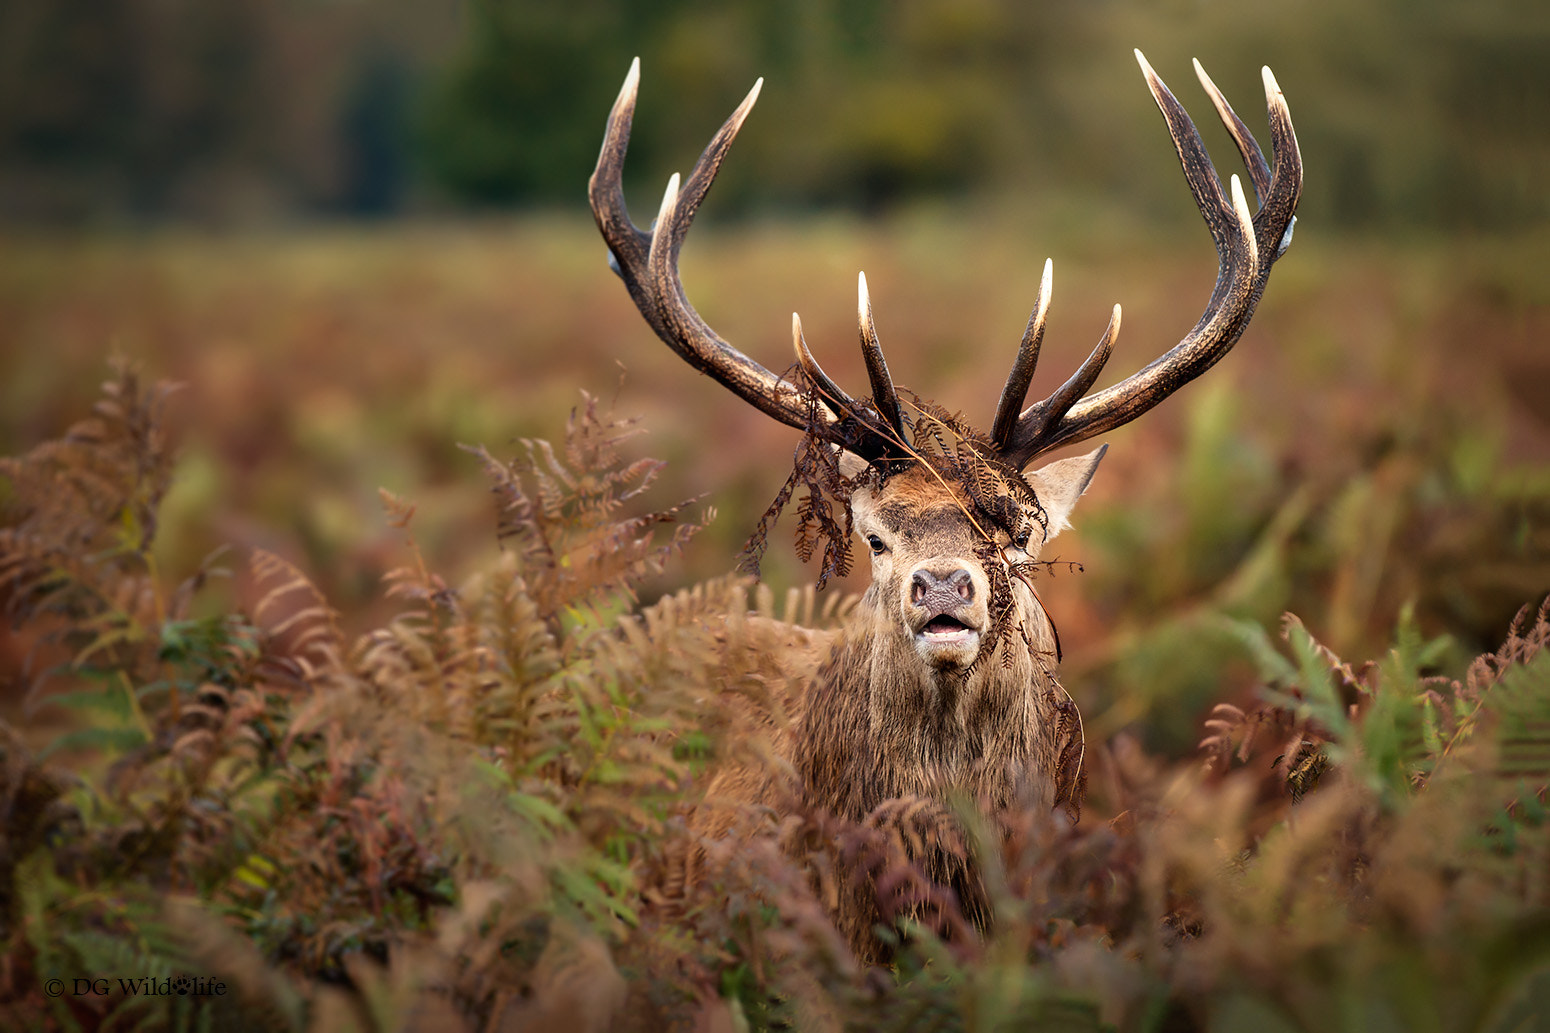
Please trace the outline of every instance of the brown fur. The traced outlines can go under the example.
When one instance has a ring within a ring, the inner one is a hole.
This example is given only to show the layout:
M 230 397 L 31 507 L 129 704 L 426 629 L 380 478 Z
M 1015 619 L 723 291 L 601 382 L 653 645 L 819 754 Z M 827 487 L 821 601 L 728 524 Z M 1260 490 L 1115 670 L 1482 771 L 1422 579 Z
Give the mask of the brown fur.
M 1050 290 L 1050 265 L 987 436 L 927 400 L 914 400 L 920 418 L 907 422 L 878 342 L 864 276 L 858 278 L 858 323 L 872 397 L 853 399 L 818 366 L 793 315 L 797 375 L 775 374 L 726 343 L 689 307 L 677 270 L 678 248 L 759 92 L 758 84 L 718 132 L 686 178 L 672 177 L 651 231 L 633 225 L 623 200 L 622 167 L 636 104 L 640 63 L 634 63 L 611 112 L 588 196 L 614 265 L 648 324 L 682 358 L 773 418 L 804 433 L 790 477 L 749 541 L 755 568 L 769 526 L 798 488 L 809 491 L 799 507 L 797 549 L 804 560 L 823 547 L 820 582 L 848 568 L 851 524 L 873 549 L 873 584 L 854 619 L 832 644 L 787 645 L 783 657 L 795 734 L 770 727 L 788 778 L 759 775 L 730 764 L 711 785 L 711 800 L 695 820 L 701 831 L 731 828 L 725 813 L 804 810 L 882 832 L 930 875 L 952 872 L 958 889 L 974 892 L 963 839 L 943 805 L 952 794 L 973 796 L 993 811 L 1019 804 L 1075 806 L 1081 755 L 1080 717 L 1054 676 L 1059 640 L 1027 578 L 1042 546 L 1060 532 L 1103 451 L 1024 473 L 1032 458 L 1128 423 L 1215 364 L 1241 335 L 1290 236 L 1303 176 L 1300 155 L 1284 99 L 1267 67 L 1264 72 L 1274 168 L 1197 64 L 1197 71 L 1246 161 L 1261 207 L 1254 217 L 1235 177 L 1229 202 L 1188 115 L 1137 50 L 1136 55 L 1216 244 L 1220 270 L 1209 306 L 1192 331 L 1168 352 L 1126 379 L 1084 399 L 1111 353 L 1122 314 L 1117 304 L 1100 344 L 1072 377 L 1043 400 L 1024 407 L 1043 335 Z M 872 955 L 868 895 L 851 867 L 852 896 L 833 905 L 859 954 Z M 854 474 L 844 472 L 846 455 L 871 466 Z M 833 514 L 839 500 L 851 506 L 843 525 Z
M 913 864 L 932 880 L 954 889 L 965 914 L 983 926 L 987 910 L 969 859 L 966 836 L 945 804 L 954 793 L 977 801 L 991 814 L 1016 806 L 1048 809 L 1074 798 L 1071 739 L 1080 733 L 1069 698 L 1056 680 L 1054 631 L 1029 586 L 1010 576 L 1012 629 L 1004 633 L 990 613 L 991 573 L 985 569 L 987 520 L 974 520 L 962 489 L 942 483 L 920 465 L 856 491 L 850 507 L 863 543 L 875 534 L 884 550 L 873 555 L 873 582 L 842 631 L 829 635 L 755 618 L 743 632 L 747 648 L 778 650 L 783 676 L 765 707 L 742 707 L 743 732 L 766 736 L 777 763 L 730 762 L 714 777 L 692 824 L 707 839 L 750 834 L 759 816 L 798 810 L 873 830 L 896 851 L 887 864 Z M 940 577 L 966 570 L 973 590 L 954 612 L 978 632 L 977 648 L 922 646 L 917 633 L 933 607 L 911 603 L 912 574 L 921 569 Z M 861 960 L 876 960 L 884 954 L 871 929 L 884 917 L 871 876 L 853 865 L 830 900 L 836 922 Z M 1054 472 L 1034 486 L 1057 503 L 1057 531 L 1098 461 L 1096 453 L 1046 467 Z M 1023 559 L 1034 559 L 1042 543 L 1034 542 Z M 1008 555 L 1006 535 L 999 533 L 1000 556 Z

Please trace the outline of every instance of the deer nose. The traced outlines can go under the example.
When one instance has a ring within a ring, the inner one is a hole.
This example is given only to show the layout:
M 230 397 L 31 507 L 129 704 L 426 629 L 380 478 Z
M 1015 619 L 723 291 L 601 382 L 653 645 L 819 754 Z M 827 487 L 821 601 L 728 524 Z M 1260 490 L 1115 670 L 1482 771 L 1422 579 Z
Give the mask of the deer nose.
M 911 603 L 918 606 L 928 605 L 928 600 L 941 601 L 947 600 L 969 602 L 973 600 L 975 592 L 972 576 L 968 570 L 960 568 L 941 576 L 929 569 L 921 568 L 913 572 L 911 579 Z

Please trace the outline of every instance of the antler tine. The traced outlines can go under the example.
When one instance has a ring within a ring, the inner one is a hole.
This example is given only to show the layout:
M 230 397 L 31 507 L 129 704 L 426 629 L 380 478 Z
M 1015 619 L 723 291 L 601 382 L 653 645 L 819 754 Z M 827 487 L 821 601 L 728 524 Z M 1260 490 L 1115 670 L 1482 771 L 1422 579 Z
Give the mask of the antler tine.
M 1231 136 L 1249 173 L 1255 189 L 1257 203 L 1263 204 L 1269 193 L 1270 183 L 1270 170 L 1259 145 L 1246 125 L 1236 113 L 1197 59 L 1192 59 L 1193 68 L 1199 81 L 1211 100 L 1221 121 Z
M 692 219 L 711 186 L 730 145 L 757 98 L 762 79 L 717 133 L 681 186 L 677 174 L 670 179 L 655 226 L 648 234 L 630 220 L 622 189 L 622 170 L 638 92 L 639 58 L 635 59 L 610 113 L 598 162 L 589 183 L 589 198 L 598 227 L 608 245 L 616 272 L 622 277 L 638 310 L 664 342 L 694 368 L 708 375 L 764 413 L 790 426 L 803 429 L 808 425 L 808 407 L 801 391 L 721 339 L 688 303 L 677 270 L 678 255 Z M 817 417 L 829 424 L 837 421 L 832 412 L 820 409 Z
M 1027 426 L 1021 429 L 1020 438 L 1025 443 L 1022 447 L 1004 451 L 1009 459 L 1018 467 L 1025 465 L 1040 448 L 1023 457 L 1022 452 L 1041 441 L 1048 429 L 1059 424 L 1079 398 L 1090 389 L 1110 357 L 1121 326 L 1122 311 L 1120 304 L 1115 304 L 1108 325 L 1098 344 L 1073 375 L 1045 400 L 1030 408 L 1026 414 Z
M 1262 201 L 1260 211 L 1256 217 L 1256 230 L 1267 237 L 1261 243 L 1261 251 L 1267 250 L 1264 245 L 1271 244 L 1273 260 L 1279 258 L 1290 244 L 1303 177 L 1300 151 L 1286 100 L 1270 68 L 1262 66 L 1262 78 L 1265 89 L 1272 146 L 1275 162 L 1269 193 Z
M 865 273 L 861 271 L 858 275 L 858 319 L 861 347 L 867 370 L 874 403 L 879 413 L 901 443 L 905 440 L 900 402 L 883 354 L 875 327 Z
M 1003 449 L 1008 446 L 1035 370 L 1044 333 L 1052 289 L 1052 259 L 1046 258 L 1035 304 L 1012 367 L 999 400 L 992 426 L 992 441 L 997 448 Z
M 1281 177 L 1274 181 L 1259 144 L 1197 60 L 1193 60 L 1194 70 L 1203 87 L 1211 98 L 1220 118 L 1234 140 L 1252 179 L 1260 209 L 1254 220 L 1257 234 L 1267 226 L 1285 223 L 1286 227 L 1280 240 L 1257 239 L 1260 251 L 1273 247 L 1277 259 L 1289 244 L 1291 228 L 1296 216 L 1290 214 L 1300 194 L 1301 178 L 1300 153 L 1285 102 L 1271 70 L 1267 67 L 1262 68 L 1273 149 Z
M 846 414 L 850 399 L 840 386 L 823 370 L 807 346 L 798 313 L 792 312 L 793 347 L 798 364 L 814 387 L 819 398 L 836 417 L 843 418 Z
M 1240 338 L 1264 290 L 1271 267 L 1288 246 L 1302 179 L 1300 154 L 1285 101 L 1268 68 L 1264 74 L 1275 166 L 1267 168 L 1257 142 L 1201 69 L 1202 83 L 1242 154 L 1261 203 L 1258 215 L 1251 215 L 1239 178 L 1234 174 L 1225 193 L 1192 120 L 1138 50 L 1135 54 L 1175 145 L 1183 172 L 1218 252 L 1219 272 L 1206 308 L 1193 329 L 1169 351 L 1123 381 L 1092 396 L 1076 400 L 1095 380 L 1105 342 L 1070 380 L 1046 400 L 1024 410 L 999 451 L 1021 466 L 1039 454 L 1095 436 L 1135 419 L 1219 361 Z M 1118 332 L 1118 306 L 1109 332 Z
M 733 141 L 755 104 L 762 89 L 763 78 L 759 77 L 744 99 L 724 123 L 702 153 L 684 184 L 684 188 L 679 207 L 679 217 L 675 222 L 670 238 L 672 262 L 676 265 L 677 259 L 690 225 L 716 177 Z
M 613 268 L 623 279 L 638 310 L 661 339 L 684 360 L 766 414 L 790 426 L 809 432 L 873 461 L 895 453 L 902 433 L 898 400 L 877 342 L 863 288 L 862 340 L 878 414 L 856 403 L 818 366 L 802 339 L 799 322 L 794 318 L 794 342 L 798 361 L 823 404 L 815 407 L 802 387 L 766 369 L 718 336 L 688 302 L 678 272 L 678 257 L 692 221 L 713 183 L 728 150 L 755 103 L 762 86 L 761 78 L 714 136 L 687 177 L 671 176 L 651 232 L 642 231 L 630 220 L 622 191 L 622 169 L 638 91 L 639 59 L 635 59 L 609 116 L 599 160 L 589 184 L 589 197 L 599 229 L 609 247 Z
M 1155 101 L 1167 124 L 1187 182 L 1220 252 L 1234 236 L 1231 226 L 1231 210 L 1215 168 L 1191 118 L 1138 49 L 1134 51 Z
M 624 278 L 624 268 L 638 268 L 643 264 L 650 245 L 651 235 L 635 226 L 629 217 L 622 187 L 622 169 L 632 125 L 640 74 L 640 62 L 637 56 L 632 62 L 621 90 L 609 114 L 597 165 L 588 185 L 589 199 L 596 220 L 614 261 L 614 271 Z

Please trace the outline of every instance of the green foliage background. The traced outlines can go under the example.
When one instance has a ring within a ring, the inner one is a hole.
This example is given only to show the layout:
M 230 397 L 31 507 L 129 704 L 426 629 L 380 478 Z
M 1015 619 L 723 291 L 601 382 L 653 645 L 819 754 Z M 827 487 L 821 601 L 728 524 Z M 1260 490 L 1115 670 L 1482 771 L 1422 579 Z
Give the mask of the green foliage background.
M 1512 0 L 1466 5 L 1443 3 L 1156 4 L 821 0 L 733 6 L 685 2 L 637 6 L 481 1 L 468 7 L 465 48 L 433 86 L 425 113 L 427 166 L 455 193 L 471 198 L 577 201 L 575 186 L 596 156 L 592 136 L 575 130 L 605 106 L 631 54 L 646 55 L 640 154 L 634 167 L 656 183 L 700 146 L 726 103 L 762 74 L 770 85 L 742 146 L 749 154 L 721 188 L 731 206 L 837 204 L 871 210 L 910 197 L 945 193 L 1125 190 L 1128 170 L 1155 144 L 1146 113 L 1119 102 L 1134 94 L 1129 49 L 1140 45 L 1159 68 L 1180 68 L 1199 56 L 1235 97 L 1251 93 L 1260 63 L 1279 69 L 1296 103 L 1301 140 L 1313 169 L 1304 203 L 1345 227 L 1508 227 L 1549 213 L 1540 184 L 1549 170 L 1550 16 L 1538 5 Z M 1168 213 L 1171 195 L 1152 191 L 1153 210 Z M 1402 116 L 1374 119 L 1373 104 Z

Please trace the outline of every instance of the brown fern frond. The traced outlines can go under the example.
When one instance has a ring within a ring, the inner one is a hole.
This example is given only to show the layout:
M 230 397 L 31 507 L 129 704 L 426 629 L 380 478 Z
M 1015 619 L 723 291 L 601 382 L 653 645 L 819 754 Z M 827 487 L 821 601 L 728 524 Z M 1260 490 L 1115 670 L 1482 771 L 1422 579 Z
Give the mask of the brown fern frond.
M 822 559 L 816 587 L 823 588 L 832 577 L 843 577 L 851 570 L 853 525 L 849 502 L 857 483 L 845 477 L 840 469 L 838 451 L 819 435 L 818 394 L 799 368 L 787 374 L 805 384 L 809 425 L 793 453 L 793 470 L 770 506 L 766 509 L 740 554 L 739 569 L 757 576 L 759 563 L 766 549 L 768 533 L 798 488 L 806 489 L 798 508 L 795 538 L 797 555 L 805 563 L 822 547 Z M 834 515 L 837 507 L 844 515 L 843 523 Z
M 491 479 L 497 502 L 497 539 L 515 544 L 528 592 L 557 634 L 562 612 L 588 609 L 601 599 L 617 596 L 632 600 L 637 584 L 656 573 L 704 524 L 684 519 L 692 500 L 645 514 L 621 517 L 622 510 L 652 487 L 663 464 L 653 459 L 622 460 L 618 445 L 638 433 L 633 421 L 598 412 L 596 399 L 584 393 L 584 403 L 570 415 L 563 460 L 549 442 L 523 441 L 523 452 L 508 463 L 495 459 L 483 448 L 466 449 L 479 457 Z M 674 529 L 665 542 L 658 541 L 657 528 L 670 524 Z
M 598 398 L 582 390 L 583 403 L 580 409 L 572 409 L 567 422 L 566 455 L 572 469 L 583 470 L 605 470 L 615 468 L 619 462 L 618 445 L 644 433 L 638 417 L 619 417 L 610 412 L 601 415 L 598 410 Z
M 253 622 L 270 638 L 283 644 L 274 652 L 300 662 L 305 676 L 309 677 L 333 665 L 341 655 L 343 638 L 338 625 L 338 615 L 315 585 L 298 567 L 277 554 L 261 548 L 254 548 L 249 559 L 252 582 L 264 592 L 253 606 Z
M 762 559 L 767 549 L 769 532 L 778 520 L 800 482 L 800 475 L 794 468 L 771 502 L 762 514 L 740 553 L 737 566 L 739 571 L 758 577 Z
M 118 604 L 125 578 L 146 574 L 159 504 L 169 486 L 176 451 L 164 426 L 165 403 L 177 386 L 165 382 L 142 389 L 137 371 L 127 362 L 114 362 L 115 377 L 103 386 L 104 399 L 95 406 L 93 416 L 72 426 L 62 438 L 42 443 L 20 458 L 0 458 L 0 551 L 0 610 L 22 619 L 38 612 L 91 613 Z M 163 611 L 159 594 L 151 600 L 152 619 Z M 150 581 L 133 590 L 142 595 Z
M 1505 764 L 1509 753 L 1515 757 L 1507 766 L 1516 766 L 1528 787 L 1550 785 L 1550 706 L 1538 705 L 1534 691 L 1508 688 L 1503 697 L 1503 686 L 1537 661 L 1550 643 L 1550 596 L 1534 612 L 1528 603 L 1517 612 L 1499 649 L 1476 657 L 1461 680 L 1428 679 L 1424 692 L 1440 743 L 1434 761 L 1439 764 L 1466 750 L 1484 728 L 1495 728 L 1502 739 L 1497 745 Z M 1510 719 L 1511 730 L 1500 728 L 1504 715 Z

